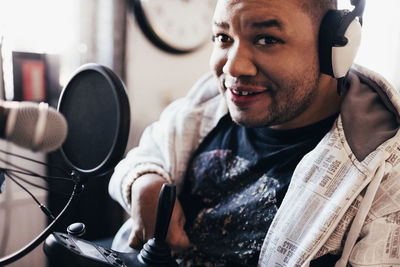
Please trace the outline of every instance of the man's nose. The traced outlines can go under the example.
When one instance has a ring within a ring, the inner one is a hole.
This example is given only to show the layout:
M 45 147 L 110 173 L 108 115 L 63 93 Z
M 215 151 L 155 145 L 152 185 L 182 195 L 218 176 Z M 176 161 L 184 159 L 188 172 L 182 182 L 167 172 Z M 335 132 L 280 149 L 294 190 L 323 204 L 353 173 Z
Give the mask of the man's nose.
M 230 49 L 227 54 L 227 59 L 223 68 L 223 72 L 232 76 L 232 77 L 247 76 L 255 76 L 257 73 L 257 68 L 254 62 L 253 54 L 249 48 L 244 45 L 238 44 Z

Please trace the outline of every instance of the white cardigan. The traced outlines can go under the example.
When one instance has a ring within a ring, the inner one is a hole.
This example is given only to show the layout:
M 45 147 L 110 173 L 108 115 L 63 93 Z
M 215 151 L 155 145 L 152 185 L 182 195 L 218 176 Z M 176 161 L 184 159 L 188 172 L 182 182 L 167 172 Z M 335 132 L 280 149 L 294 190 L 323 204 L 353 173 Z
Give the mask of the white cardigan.
M 259 259 L 259 266 L 308 266 L 311 260 L 328 253 L 341 253 L 342 257 L 336 266 L 346 266 L 347 262 L 354 266 L 400 266 L 400 176 L 400 135 L 397 131 L 399 126 L 400 94 L 380 76 L 356 65 L 350 74 L 351 83 L 342 105 L 341 112 L 333 127 L 313 150 L 302 159 L 295 170 L 287 193 L 266 235 Z M 227 113 L 226 103 L 218 91 L 215 79 L 210 75 L 205 75 L 190 91 L 187 96 L 172 103 L 162 114 L 160 120 L 148 127 L 143 134 L 139 146 L 131 150 L 123 160 L 118 164 L 110 181 L 109 189 L 110 195 L 130 213 L 130 191 L 134 180 L 145 173 L 157 173 L 165 178 L 167 182 L 174 183 L 180 192 L 189 159 L 198 146 L 223 115 Z M 117 235 L 114 241 L 114 248 L 118 249 L 128 245 L 129 222 Z

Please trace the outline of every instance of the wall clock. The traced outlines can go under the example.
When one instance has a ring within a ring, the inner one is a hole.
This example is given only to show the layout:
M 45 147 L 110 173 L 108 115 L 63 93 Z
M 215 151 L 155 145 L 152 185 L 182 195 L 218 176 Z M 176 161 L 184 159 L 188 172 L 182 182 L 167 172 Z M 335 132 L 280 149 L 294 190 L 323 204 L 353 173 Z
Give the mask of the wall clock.
M 216 3 L 216 0 L 131 0 L 136 18 L 144 34 L 157 46 L 165 51 L 175 53 L 187 53 L 195 50 L 202 46 L 207 41 L 211 39 L 211 26 L 212 18 Z

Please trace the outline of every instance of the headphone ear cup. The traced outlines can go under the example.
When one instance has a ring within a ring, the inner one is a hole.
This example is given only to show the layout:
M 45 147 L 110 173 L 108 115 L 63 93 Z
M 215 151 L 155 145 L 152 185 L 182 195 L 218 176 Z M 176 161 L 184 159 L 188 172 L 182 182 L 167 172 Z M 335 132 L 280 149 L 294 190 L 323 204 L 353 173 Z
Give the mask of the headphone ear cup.
M 347 41 L 345 45 L 336 45 L 337 32 L 344 19 L 349 12 L 340 10 L 329 10 L 322 20 L 319 33 L 319 49 L 320 69 L 321 73 L 327 74 L 336 78 L 342 78 L 347 74 L 352 65 L 358 50 L 361 40 L 361 25 L 359 21 L 355 19 L 347 26 L 344 36 Z
M 344 37 L 348 40 L 346 46 L 336 46 L 332 47 L 332 67 L 333 73 L 335 78 L 342 78 L 346 76 L 352 65 L 357 53 L 359 47 L 361 42 L 361 36 L 362 28 L 360 23 L 358 20 L 354 19 L 347 28 L 345 32 Z
M 332 76 L 334 76 L 332 65 L 332 49 L 334 45 L 334 41 L 335 35 L 344 16 L 344 12 L 340 10 L 329 10 L 322 19 L 319 31 L 319 56 L 320 72 Z

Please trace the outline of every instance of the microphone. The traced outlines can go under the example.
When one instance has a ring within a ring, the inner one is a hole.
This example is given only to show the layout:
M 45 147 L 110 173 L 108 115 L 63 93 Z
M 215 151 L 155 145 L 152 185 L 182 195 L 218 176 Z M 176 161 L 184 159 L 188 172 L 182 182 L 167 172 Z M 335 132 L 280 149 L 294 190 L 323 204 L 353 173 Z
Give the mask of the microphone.
M 63 115 L 46 103 L 39 103 L 24 101 L 20 102 L 14 101 L 0 101 L 0 138 L 7 140 L 21 147 L 27 148 L 36 151 L 48 152 L 53 151 L 60 147 L 66 139 L 68 129 L 66 120 Z

